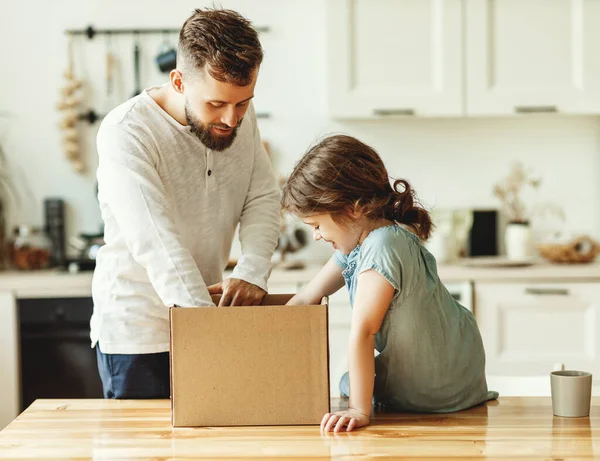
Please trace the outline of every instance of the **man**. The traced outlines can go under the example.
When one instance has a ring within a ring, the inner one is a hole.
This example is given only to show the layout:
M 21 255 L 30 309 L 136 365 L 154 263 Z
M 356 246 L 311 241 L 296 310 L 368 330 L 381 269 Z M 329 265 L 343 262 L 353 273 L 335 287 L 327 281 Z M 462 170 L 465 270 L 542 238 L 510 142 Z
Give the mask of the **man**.
M 91 320 L 91 340 L 97 350 L 98 364 L 106 398 L 169 398 L 169 331 L 168 306 L 192 307 L 213 305 L 210 294 L 223 293 L 220 305 L 258 305 L 266 293 L 271 259 L 279 233 L 279 193 L 267 154 L 262 145 L 251 100 L 263 54 L 257 34 L 248 21 L 232 10 L 197 10 L 184 24 L 180 34 L 176 69 L 171 72 L 169 84 L 149 89 L 113 110 L 102 123 L 97 140 L 99 159 L 98 175 L 100 205 L 105 227 L 105 245 L 99 250 L 93 281 L 94 313 Z M 235 229 L 239 222 L 243 253 L 230 278 L 222 282 L 222 274 L 228 260 Z

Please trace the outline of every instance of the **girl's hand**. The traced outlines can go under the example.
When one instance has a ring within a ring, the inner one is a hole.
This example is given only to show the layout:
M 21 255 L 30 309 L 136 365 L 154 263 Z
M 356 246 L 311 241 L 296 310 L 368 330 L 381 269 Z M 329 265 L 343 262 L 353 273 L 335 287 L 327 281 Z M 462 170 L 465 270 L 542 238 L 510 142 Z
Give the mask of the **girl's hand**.
M 332 414 L 328 413 L 324 416 L 320 426 L 322 432 L 340 432 L 345 426 L 348 433 L 354 429 L 368 425 L 370 422 L 370 417 L 351 408 L 347 410 L 341 411 Z

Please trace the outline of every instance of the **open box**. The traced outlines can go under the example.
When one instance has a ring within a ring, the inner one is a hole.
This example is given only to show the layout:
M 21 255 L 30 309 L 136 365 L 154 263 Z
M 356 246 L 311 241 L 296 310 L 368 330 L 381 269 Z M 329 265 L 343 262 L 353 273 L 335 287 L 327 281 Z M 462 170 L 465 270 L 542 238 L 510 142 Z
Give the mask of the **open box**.
M 319 424 L 329 408 L 328 300 L 324 297 L 320 305 L 284 306 L 293 295 L 265 295 L 262 305 L 227 307 L 170 308 L 170 352 L 172 423 L 174 427 L 189 426 L 298 425 Z M 213 296 L 213 301 L 218 304 L 219 296 Z

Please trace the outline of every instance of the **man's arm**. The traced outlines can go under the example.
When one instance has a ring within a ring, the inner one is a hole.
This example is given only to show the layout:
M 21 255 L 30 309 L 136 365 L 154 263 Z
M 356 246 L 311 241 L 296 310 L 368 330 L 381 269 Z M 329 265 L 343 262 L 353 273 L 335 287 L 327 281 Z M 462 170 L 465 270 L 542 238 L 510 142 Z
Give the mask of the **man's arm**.
M 271 269 L 271 259 L 277 243 L 280 227 L 280 193 L 268 155 L 262 144 L 253 107 L 248 112 L 247 116 L 254 127 L 254 162 L 250 185 L 247 194 L 240 220 L 240 239 L 242 250 L 242 255 L 230 278 L 241 279 L 267 291 L 267 282 Z
M 105 203 L 113 214 L 129 250 L 136 261 L 145 268 L 151 283 L 164 304 L 189 307 L 213 304 L 202 276 L 190 252 L 183 244 L 170 212 L 171 207 L 168 201 L 162 182 L 156 169 L 156 159 L 135 135 L 115 126 L 108 125 L 101 128 L 98 134 L 97 143 L 99 157 L 98 178 L 100 200 Z

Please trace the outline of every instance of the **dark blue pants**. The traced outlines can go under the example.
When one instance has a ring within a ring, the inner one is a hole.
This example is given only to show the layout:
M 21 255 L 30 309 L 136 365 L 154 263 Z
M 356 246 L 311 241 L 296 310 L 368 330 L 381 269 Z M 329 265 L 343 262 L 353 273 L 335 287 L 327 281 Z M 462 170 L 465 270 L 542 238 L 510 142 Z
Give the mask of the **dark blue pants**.
M 96 347 L 98 367 L 103 387 L 104 397 L 114 399 L 154 399 L 170 397 L 170 381 L 169 352 L 149 354 L 102 354 L 98 343 Z

